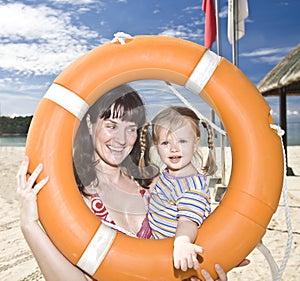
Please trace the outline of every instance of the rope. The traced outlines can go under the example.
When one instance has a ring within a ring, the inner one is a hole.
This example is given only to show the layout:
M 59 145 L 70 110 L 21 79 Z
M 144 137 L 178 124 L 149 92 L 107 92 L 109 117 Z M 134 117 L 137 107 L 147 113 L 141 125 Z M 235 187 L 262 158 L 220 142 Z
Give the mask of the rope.
M 166 83 L 167 85 L 174 94 L 188 107 L 192 108 L 193 110 L 197 115 L 199 119 L 202 119 L 209 123 L 210 126 L 217 131 L 222 135 L 227 135 L 226 131 L 223 130 L 216 125 L 204 116 L 196 109 L 194 108 L 192 104 L 179 93 L 170 83 L 166 81 Z
M 114 38 L 110 41 L 113 42 L 111 43 L 118 42 L 122 45 L 125 45 L 126 43 L 125 41 L 132 38 L 133 37 L 129 34 L 122 32 L 118 32 L 114 34 Z
M 271 253 L 268 248 L 264 245 L 262 241 L 255 247 L 262 253 L 266 259 L 270 267 L 272 276 L 272 280 L 276 280 L 275 279 L 278 273 L 278 268 L 277 264 L 274 259 Z
M 102 220 L 101 219 L 101 223 L 113 229 L 122 233 L 126 234 L 127 236 L 134 237 L 136 238 L 137 236 L 133 233 L 132 233 L 117 225 L 115 225 L 106 221 Z
M 283 155 L 284 159 L 284 174 L 282 194 L 283 195 L 285 210 L 285 214 L 288 232 L 288 236 L 286 248 L 284 257 L 281 264 L 279 269 L 271 253 L 265 245 L 261 241 L 256 247 L 265 257 L 269 264 L 272 276 L 272 280 L 276 281 L 280 281 L 288 261 L 291 249 L 293 237 L 292 230 L 291 220 L 290 218 L 288 198 L 288 194 L 286 182 L 286 156 L 283 143 L 282 138 L 285 132 L 278 126 L 270 123 L 270 127 L 275 130 L 276 130 L 281 139 Z
M 278 126 L 271 123 L 270 127 L 275 130 L 276 130 L 281 139 L 282 148 L 284 161 L 284 171 L 283 188 L 282 193 L 284 201 L 285 211 L 286 224 L 287 224 L 288 237 L 286 247 L 285 254 L 279 269 L 277 275 L 273 280 L 278 281 L 280 281 L 287 264 L 289 257 L 292 245 L 293 235 L 292 230 L 292 226 L 289 209 L 289 202 L 287 186 L 286 181 L 286 164 L 287 166 L 286 159 L 286 154 L 283 143 L 282 137 L 285 132 Z

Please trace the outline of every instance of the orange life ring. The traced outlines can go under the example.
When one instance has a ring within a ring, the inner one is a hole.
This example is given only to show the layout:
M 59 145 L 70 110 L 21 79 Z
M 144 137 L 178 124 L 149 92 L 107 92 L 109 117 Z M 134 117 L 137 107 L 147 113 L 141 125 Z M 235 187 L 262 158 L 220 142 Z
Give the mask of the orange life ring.
M 284 165 L 281 141 L 276 131 L 269 127 L 273 122 L 268 105 L 256 88 L 241 71 L 228 61 L 199 45 L 185 40 L 158 36 L 137 36 L 121 44 L 117 42 L 111 42 L 94 49 L 75 61 L 58 76 L 38 106 L 31 124 L 27 140 L 26 151 L 31 160 L 30 170 L 40 162 L 45 163 L 42 177 L 49 174 L 50 180 L 37 197 L 41 222 L 48 235 L 60 251 L 73 263 L 100 280 L 118 281 L 123 280 L 180 280 L 192 275 L 201 276 L 200 272 L 193 271 L 183 272 L 174 269 L 172 259 L 173 239 L 155 240 L 136 239 L 114 231 L 102 224 L 89 210 L 79 194 L 74 178 L 72 164 L 72 143 L 80 120 L 89 107 L 103 94 L 114 87 L 130 81 L 150 79 L 169 81 L 184 86 L 202 97 L 217 113 L 222 120 L 231 145 L 233 166 L 227 192 L 221 203 L 200 228 L 196 242 L 206 250 L 202 257 L 201 266 L 207 269 L 216 277 L 213 267 L 214 263 L 220 263 L 227 272 L 245 258 L 255 247 L 264 235 L 267 226 L 278 205 L 280 197 L 283 178 Z

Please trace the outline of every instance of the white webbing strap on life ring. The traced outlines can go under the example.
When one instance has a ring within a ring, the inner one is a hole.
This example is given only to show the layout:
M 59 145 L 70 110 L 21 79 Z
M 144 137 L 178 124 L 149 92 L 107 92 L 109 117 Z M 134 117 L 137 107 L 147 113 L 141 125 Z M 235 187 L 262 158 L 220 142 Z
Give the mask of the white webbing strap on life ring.
M 211 51 L 207 49 L 206 51 L 193 71 L 185 85 L 186 88 L 197 94 L 199 94 L 203 89 L 209 80 L 212 76 L 219 63 L 221 59 L 221 57 Z
M 97 231 L 88 245 L 81 257 L 77 263 L 78 268 L 79 267 L 89 274 L 94 275 L 96 271 L 102 262 L 109 250 L 113 241 L 114 241 L 116 235 L 116 231 L 109 227 L 104 224 L 101 224 Z
M 49 88 L 44 96 L 44 98 L 50 99 L 51 100 L 59 105 L 71 113 L 77 118 L 81 121 L 83 117 L 88 110 L 89 106 L 86 102 L 73 92 L 67 89 L 62 86 L 53 83 Z

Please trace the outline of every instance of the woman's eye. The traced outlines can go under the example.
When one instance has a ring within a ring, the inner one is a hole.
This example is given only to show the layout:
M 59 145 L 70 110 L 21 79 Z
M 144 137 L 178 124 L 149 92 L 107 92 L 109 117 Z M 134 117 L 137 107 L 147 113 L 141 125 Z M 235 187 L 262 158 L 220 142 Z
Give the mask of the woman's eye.
M 132 133 L 136 133 L 137 131 L 137 127 L 132 127 L 127 130 Z
M 116 124 L 108 122 L 105 124 L 105 128 L 110 129 L 115 129 L 116 128 Z
M 114 125 L 107 125 L 106 127 L 110 129 L 113 129 L 117 127 Z

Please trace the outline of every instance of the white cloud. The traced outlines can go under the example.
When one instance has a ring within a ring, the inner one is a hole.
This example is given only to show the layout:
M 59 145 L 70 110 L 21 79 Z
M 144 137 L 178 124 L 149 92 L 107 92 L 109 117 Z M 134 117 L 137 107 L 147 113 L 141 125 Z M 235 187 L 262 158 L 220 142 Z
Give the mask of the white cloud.
M 228 9 L 227 5 L 225 6 L 223 6 L 219 12 L 219 18 L 227 18 L 228 14 Z
M 264 56 L 253 59 L 252 58 L 252 62 L 262 63 L 266 63 L 271 65 L 275 65 L 281 61 L 285 56 L 286 55 L 276 55 L 272 56 Z
M 58 10 L 54 10 L 48 7 L 44 6 L 37 6 L 36 8 L 19 3 L 14 4 L 2 5 L 0 7 L 0 36 L 5 38 L 9 38 L 15 41 L 24 39 L 28 40 L 41 39 L 47 39 L 49 35 L 50 35 L 56 32 L 56 30 L 61 30 L 65 26 L 65 22 L 69 20 L 70 15 L 64 14 L 64 19 L 58 19 L 62 17 L 62 13 Z
M 203 38 L 203 30 L 199 28 L 199 29 L 196 30 L 196 32 L 191 28 L 189 26 L 179 25 L 175 26 L 173 23 L 172 27 L 167 27 L 163 28 L 164 30 L 158 34 L 158 35 L 174 37 L 189 40 L 193 40 L 197 41 L 201 40 L 198 37 Z
M 202 7 L 198 5 L 196 6 L 189 6 L 183 9 L 184 12 L 190 13 L 195 11 L 196 10 L 202 10 Z
M 159 34 L 160 35 L 165 36 L 176 37 L 183 38 L 187 37 L 187 33 L 188 35 L 186 28 L 183 26 L 177 26 L 179 27 L 165 29 L 164 31 Z
M 245 57 L 249 58 L 253 61 L 251 62 L 261 63 L 265 63 L 273 65 L 277 64 L 280 61 L 295 47 L 285 47 L 283 48 L 264 48 L 255 50 L 250 52 L 242 53 L 241 52 L 240 57 Z
M 286 47 L 282 48 L 265 48 L 254 50 L 255 51 L 240 54 L 240 56 L 245 57 L 252 57 L 263 56 L 276 54 L 280 54 L 284 53 L 285 54 L 292 50 L 294 48 L 292 47 Z
M 0 45 L 0 67 L 4 70 L 26 75 L 32 74 L 37 75 L 44 75 L 57 73 L 65 66 L 80 55 L 86 53 L 91 47 L 87 40 L 99 37 L 98 33 L 85 26 L 75 26 L 72 22 L 72 14 L 56 9 L 53 9 L 43 5 L 36 6 L 34 7 L 19 3 L 0 5 L 0 38 L 2 42 Z
M 285 1 L 281 1 L 279 4 L 282 6 L 288 6 L 289 4 L 289 2 Z
M 5 92 L 1 91 L 1 114 L 5 116 L 20 115 L 24 116 L 28 115 L 32 115 L 40 101 L 40 97 L 33 96 L 29 94 L 18 94 L 15 92 Z
M 97 0 L 51 0 L 52 3 L 64 5 L 64 4 L 77 5 L 85 5 L 97 3 L 101 3 L 101 1 Z
M 297 110 L 287 110 L 287 115 L 290 116 L 299 116 L 299 111 Z

